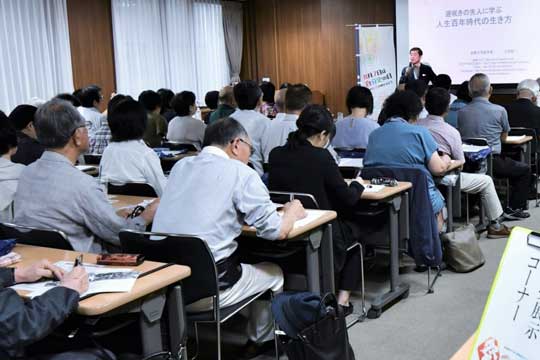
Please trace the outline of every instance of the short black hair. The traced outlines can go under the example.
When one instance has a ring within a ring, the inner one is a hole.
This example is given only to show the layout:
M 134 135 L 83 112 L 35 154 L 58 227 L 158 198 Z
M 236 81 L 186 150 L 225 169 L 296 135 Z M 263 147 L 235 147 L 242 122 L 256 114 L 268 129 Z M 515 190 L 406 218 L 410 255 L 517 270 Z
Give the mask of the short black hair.
M 263 93 L 263 100 L 264 102 L 273 104 L 274 103 L 274 99 L 275 91 L 276 89 L 274 84 L 270 82 L 261 82 L 260 88 Z
M 247 139 L 249 137 L 244 127 L 236 120 L 230 117 L 226 117 L 218 120 L 212 123 L 206 127 L 203 142 L 203 147 L 214 145 L 225 147 L 232 141 L 237 138 L 242 138 Z
M 450 96 L 449 91 L 445 89 L 440 87 L 434 87 L 427 92 L 425 106 L 427 110 L 430 115 L 441 116 L 446 112 L 447 112 L 450 104 Z
M 244 80 L 235 85 L 233 90 L 235 98 L 237 104 L 239 109 L 244 110 L 251 110 L 255 109 L 262 95 L 262 91 L 255 81 L 249 80 Z
M 110 114 L 116 106 L 117 105 L 121 102 L 127 100 L 132 100 L 134 99 L 130 96 L 128 96 L 121 94 L 117 94 L 111 99 L 110 100 L 107 107 L 107 114 Z
M 451 77 L 449 75 L 445 74 L 440 74 L 435 77 L 435 78 L 433 82 L 433 86 L 435 87 L 439 87 L 448 90 L 450 90 L 452 83 Z
M 405 90 L 408 90 L 413 92 L 420 98 L 424 97 L 427 93 L 428 87 L 427 83 L 423 80 L 419 79 L 415 79 L 415 80 L 408 81 L 405 86 Z
M 4 112 L 0 111 L 0 155 L 3 155 L 9 152 L 9 150 L 17 146 L 17 138 L 16 131 L 11 122 L 8 118 Z
M 469 89 L 469 81 L 466 81 L 462 82 L 458 89 L 456 94 L 457 98 L 466 102 L 470 102 L 472 101 L 472 97 L 470 96 Z
M 88 108 L 94 107 L 93 106 L 94 102 L 98 102 L 99 103 L 101 99 L 101 89 L 99 86 L 95 85 L 89 85 L 81 90 L 80 94 L 78 96 L 79 100 L 80 98 L 81 106 Z
M 419 52 L 417 53 L 421 56 L 423 56 L 423 51 L 418 47 L 414 47 L 410 49 L 409 53 L 413 51 Z
M 111 141 L 116 142 L 141 139 L 145 131 L 147 124 L 147 114 L 143 106 L 138 102 L 134 100 L 125 100 L 118 103 L 107 117 L 108 122 L 111 132 Z
M 186 116 L 190 115 L 190 107 L 195 105 L 196 97 L 194 93 L 190 91 L 182 91 L 174 96 L 171 101 L 171 105 L 174 110 L 178 116 Z
M 368 115 L 373 113 L 374 102 L 372 92 L 368 88 L 361 86 L 353 86 L 349 91 L 346 98 L 346 105 L 348 109 L 349 113 L 351 113 L 353 108 L 365 108 Z
M 218 108 L 219 91 L 210 91 L 206 93 L 205 98 L 205 103 L 208 108 L 213 110 Z
M 23 104 L 25 105 L 19 105 L 14 109 L 12 111 L 9 115 L 9 119 L 11 123 L 15 128 L 16 130 L 20 131 L 24 129 L 29 123 L 34 121 L 36 112 L 37 112 L 37 107 L 30 105 Z
M 80 100 L 75 96 L 71 94 L 67 93 L 62 93 L 57 95 L 56 94 L 56 98 L 70 102 L 74 107 L 78 107 L 81 106 Z
M 149 112 L 153 111 L 158 107 L 161 105 L 161 99 L 160 95 L 156 92 L 152 90 L 146 90 L 142 92 L 141 92 L 138 98 L 139 103 Z
M 399 117 L 407 121 L 418 117 L 423 108 L 422 104 L 418 95 L 410 90 L 406 90 L 404 91 L 398 91 L 389 96 L 384 103 L 382 111 L 385 117 L 384 122 L 393 117 Z
M 305 107 L 311 103 L 312 99 L 312 92 L 309 87 L 304 84 L 290 84 L 287 88 L 285 95 L 285 109 L 288 111 L 302 111 Z
M 160 95 L 161 99 L 161 111 L 162 113 L 172 108 L 170 104 L 174 96 L 174 92 L 172 90 L 164 88 L 161 88 L 156 92 Z
M 329 134 L 331 139 L 335 136 L 336 128 L 331 114 L 325 106 L 313 104 L 305 107 L 296 122 L 298 129 L 295 131 L 290 133 L 287 142 L 287 146 L 292 148 L 304 145 L 309 137 L 325 131 Z

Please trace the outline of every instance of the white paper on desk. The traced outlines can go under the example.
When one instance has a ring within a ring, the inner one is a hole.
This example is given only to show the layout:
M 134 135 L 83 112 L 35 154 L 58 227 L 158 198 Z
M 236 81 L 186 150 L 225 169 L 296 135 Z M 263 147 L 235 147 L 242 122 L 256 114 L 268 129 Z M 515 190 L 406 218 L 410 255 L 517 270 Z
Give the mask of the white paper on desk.
M 153 199 L 147 199 L 149 200 L 144 200 L 141 202 L 135 205 L 129 205 L 118 209 L 132 209 L 136 207 L 136 206 L 140 206 L 144 208 L 145 208 L 151 203 L 155 200 Z M 109 202 L 111 201 L 110 199 Z
M 363 159 L 361 158 L 341 158 L 339 162 L 339 167 L 350 167 L 363 168 Z
M 367 184 L 369 185 L 364 185 L 365 187 L 363 192 L 366 193 L 375 193 L 380 191 L 384 189 L 386 187 L 383 185 L 377 185 Z
M 298 220 L 295 222 L 293 228 L 297 228 L 305 226 L 313 222 L 323 215 L 323 212 L 319 210 L 320 211 L 314 210 L 306 210 L 307 214 L 307 215 L 304 219 Z
M 506 138 L 506 142 L 510 142 L 517 141 L 515 142 L 525 139 L 526 135 L 523 135 L 519 136 L 507 136 Z
M 133 287 L 140 273 L 129 268 L 121 268 L 97 265 L 93 264 L 82 264 L 89 276 L 89 289 L 81 297 L 92 294 L 100 293 L 123 292 L 129 292 Z M 42 294 L 54 287 L 59 285 L 58 281 L 49 280 L 35 283 L 14 285 L 10 288 L 17 290 L 21 290 L 30 291 L 28 297 L 33 298 Z M 69 261 L 60 261 L 55 264 L 66 272 L 70 272 L 73 266 L 73 262 Z
M 161 155 L 162 154 L 166 156 L 176 156 L 182 153 L 182 151 L 174 150 L 163 150 L 165 151 L 161 151 Z
M 476 153 L 481 151 L 485 149 L 489 149 L 489 146 L 482 146 L 466 144 L 464 144 L 463 143 L 462 148 L 465 153 Z
M 97 169 L 95 166 L 87 165 L 76 165 L 76 168 L 82 171 L 86 171 L 90 170 Z

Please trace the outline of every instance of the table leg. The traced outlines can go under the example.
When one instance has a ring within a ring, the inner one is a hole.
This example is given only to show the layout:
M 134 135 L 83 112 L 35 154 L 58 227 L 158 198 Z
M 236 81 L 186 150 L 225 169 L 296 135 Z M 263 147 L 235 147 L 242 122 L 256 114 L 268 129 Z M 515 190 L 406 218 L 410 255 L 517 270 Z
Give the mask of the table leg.
M 161 323 L 160 321 L 165 305 L 166 298 L 164 292 L 158 292 L 150 295 L 144 299 L 141 306 L 140 319 L 140 326 L 142 346 L 144 356 L 163 351 L 163 347 L 161 333 Z
M 305 248 L 306 254 L 306 263 L 307 269 L 306 273 L 307 277 L 308 291 L 313 292 L 319 294 L 321 293 L 319 265 L 319 253 L 320 245 L 316 248 L 311 241 L 308 241 Z M 313 234 L 309 236 L 313 236 Z
M 335 287 L 334 264 L 333 248 L 332 225 L 328 223 L 324 228 L 323 232 L 323 236 L 321 244 L 321 261 L 322 267 L 323 281 L 322 288 L 325 293 L 328 292 L 335 293 Z
M 447 200 L 446 198 L 447 204 L 447 231 L 445 232 L 452 232 L 453 230 L 453 198 L 454 186 L 450 185 L 449 185 L 445 188 L 447 188 Z
M 380 295 L 375 298 L 368 313 L 368 318 L 376 318 L 380 316 L 384 307 L 386 307 L 400 298 L 408 296 L 409 286 L 408 284 L 399 284 L 399 251 L 398 228 L 398 214 L 402 200 L 400 196 L 390 200 L 388 205 L 389 221 L 390 253 L 390 291 Z
M 402 203 L 401 208 L 399 212 L 399 242 L 403 242 L 398 245 L 404 244 L 407 245 L 410 238 L 409 217 L 409 195 L 408 190 L 401 195 L 402 199 Z
M 186 322 L 185 311 L 182 294 L 181 286 L 178 284 L 171 289 L 167 297 L 167 308 L 169 328 L 169 338 L 170 350 L 172 355 L 172 359 L 187 359 L 187 349 L 185 345 L 187 337 Z

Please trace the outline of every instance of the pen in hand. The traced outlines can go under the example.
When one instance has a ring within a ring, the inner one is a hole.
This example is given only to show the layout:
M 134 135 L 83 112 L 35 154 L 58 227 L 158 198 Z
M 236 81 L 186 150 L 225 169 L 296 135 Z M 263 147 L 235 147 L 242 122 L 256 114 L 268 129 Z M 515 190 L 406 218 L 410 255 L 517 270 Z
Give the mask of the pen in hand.
M 74 268 L 78 266 L 82 265 L 83 261 L 83 254 L 79 254 L 81 255 L 77 256 L 74 262 L 73 268 L 74 266 Z

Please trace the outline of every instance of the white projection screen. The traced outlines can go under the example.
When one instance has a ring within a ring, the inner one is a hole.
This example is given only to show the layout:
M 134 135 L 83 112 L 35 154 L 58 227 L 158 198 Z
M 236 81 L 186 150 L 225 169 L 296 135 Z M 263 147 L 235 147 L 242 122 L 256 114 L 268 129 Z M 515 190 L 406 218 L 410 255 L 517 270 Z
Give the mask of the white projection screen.
M 466 80 L 475 73 L 480 72 L 488 74 L 493 84 L 515 84 L 526 78 L 540 78 L 540 47 L 537 42 L 537 35 L 540 31 L 540 0 L 456 0 L 452 1 L 434 0 L 396 0 L 396 16 L 397 58 L 399 71 L 408 64 L 408 50 L 412 47 L 418 46 L 424 51 L 423 62 L 429 64 L 437 74 L 445 73 L 451 76 L 454 85 Z

